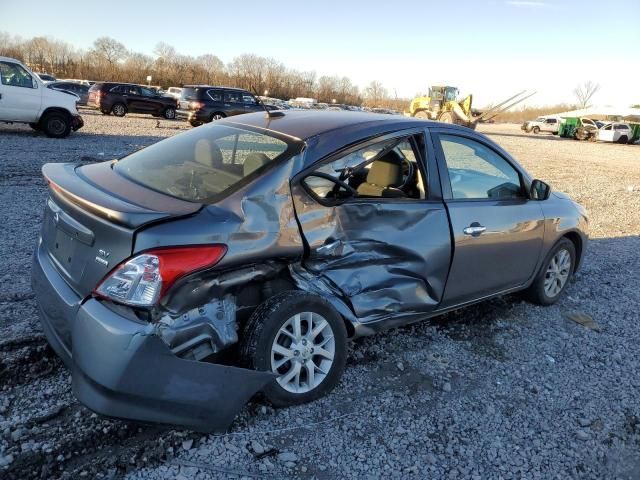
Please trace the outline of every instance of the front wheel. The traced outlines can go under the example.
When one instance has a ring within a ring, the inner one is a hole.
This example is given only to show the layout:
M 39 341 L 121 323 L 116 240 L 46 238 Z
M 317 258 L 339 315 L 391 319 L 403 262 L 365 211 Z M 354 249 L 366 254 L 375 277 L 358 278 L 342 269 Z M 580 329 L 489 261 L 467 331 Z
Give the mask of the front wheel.
M 547 256 L 535 280 L 526 292 L 530 301 L 539 305 L 551 305 L 557 301 L 566 287 L 575 270 L 576 258 L 576 252 L 574 244 L 566 238 L 562 238 L 554 247 Z
M 325 300 L 319 296 L 299 291 L 288 291 L 276 295 L 259 306 L 254 312 L 245 326 L 240 352 L 241 359 L 246 366 L 257 370 L 274 372 L 277 376 L 276 380 L 262 390 L 268 400 L 275 406 L 287 406 L 309 402 L 327 394 L 338 384 L 345 367 L 347 334 L 343 320 L 334 308 Z
M 53 112 L 48 114 L 41 120 L 40 124 L 42 129 L 47 136 L 53 138 L 62 138 L 67 137 L 70 133 L 72 128 L 70 115 L 60 112 Z
M 532 132 L 535 134 L 539 134 L 540 132 L 540 128 L 536 126 L 534 128 L 533 126 Z

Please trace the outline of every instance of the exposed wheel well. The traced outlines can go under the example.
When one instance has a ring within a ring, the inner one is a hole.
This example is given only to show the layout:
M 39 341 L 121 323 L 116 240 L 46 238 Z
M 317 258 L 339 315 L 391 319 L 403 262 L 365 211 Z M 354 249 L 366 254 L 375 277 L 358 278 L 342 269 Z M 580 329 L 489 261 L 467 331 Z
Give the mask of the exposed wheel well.
M 569 239 L 574 245 L 576 251 L 576 255 L 577 259 L 575 271 L 581 263 L 582 259 L 582 254 L 583 250 L 582 239 L 578 233 L 574 232 L 568 232 L 562 237 Z
M 53 113 L 62 113 L 68 117 L 72 116 L 70 112 L 64 108 L 60 107 L 49 107 L 43 111 L 41 116 L 39 120 L 40 121 L 45 118 L 48 114 Z

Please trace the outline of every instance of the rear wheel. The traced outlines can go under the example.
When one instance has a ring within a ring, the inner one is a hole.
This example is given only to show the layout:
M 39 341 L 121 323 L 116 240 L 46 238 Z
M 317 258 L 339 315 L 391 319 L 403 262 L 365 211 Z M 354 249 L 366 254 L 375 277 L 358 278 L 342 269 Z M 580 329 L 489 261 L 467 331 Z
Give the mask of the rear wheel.
M 127 109 L 125 105 L 121 103 L 118 103 L 114 104 L 111 110 L 114 115 L 118 117 L 123 117 L 127 114 Z
M 576 252 L 574 244 L 568 238 L 562 238 L 554 247 L 547 256 L 535 280 L 526 292 L 528 299 L 534 303 L 545 306 L 553 304 L 558 300 L 565 289 L 574 271 L 576 262 Z
M 216 112 L 211 116 L 210 121 L 212 121 L 219 120 L 225 118 L 226 116 L 224 113 L 220 112 Z
M 63 138 L 69 135 L 72 128 L 70 115 L 60 112 L 52 112 L 47 114 L 41 119 L 40 124 L 41 128 L 49 138 Z
M 346 363 L 346 350 L 347 332 L 342 318 L 328 302 L 319 296 L 299 291 L 288 291 L 276 295 L 259 306 L 246 324 L 240 351 L 242 361 L 250 368 L 262 371 L 269 371 L 277 374 L 277 380 L 266 387 L 262 393 L 276 406 L 285 406 L 309 402 L 327 394 L 338 384 Z
M 416 112 L 414 116 L 415 118 L 424 119 L 428 119 L 430 118 L 428 112 L 424 110 L 419 110 L 421 111 Z
M 534 126 L 536 127 L 533 127 L 532 132 L 535 134 L 539 134 L 540 132 L 540 128 L 538 126 Z
M 172 120 L 173 119 L 175 119 L 176 115 L 176 113 L 175 108 L 171 107 L 168 107 L 164 110 L 163 114 L 164 118 Z
M 628 138 L 625 136 L 621 136 L 618 140 L 617 144 L 618 143 L 621 144 L 627 144 L 628 142 Z

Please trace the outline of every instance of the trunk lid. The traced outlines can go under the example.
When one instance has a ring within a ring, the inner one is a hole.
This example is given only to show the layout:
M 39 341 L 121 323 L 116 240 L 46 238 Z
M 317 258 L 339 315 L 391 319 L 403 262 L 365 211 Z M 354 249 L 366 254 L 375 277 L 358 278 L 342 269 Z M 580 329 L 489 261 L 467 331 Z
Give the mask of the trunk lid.
M 82 166 L 71 164 L 46 164 L 43 168 L 43 174 L 49 184 L 50 193 L 45 210 L 42 231 L 42 242 L 52 263 L 71 288 L 82 297 L 87 296 L 97 285 L 100 280 L 118 264 L 131 255 L 136 231 L 149 224 L 173 218 L 194 214 L 200 210 L 201 204 L 176 199 L 145 188 L 121 176 L 112 169 L 110 161 L 98 164 Z

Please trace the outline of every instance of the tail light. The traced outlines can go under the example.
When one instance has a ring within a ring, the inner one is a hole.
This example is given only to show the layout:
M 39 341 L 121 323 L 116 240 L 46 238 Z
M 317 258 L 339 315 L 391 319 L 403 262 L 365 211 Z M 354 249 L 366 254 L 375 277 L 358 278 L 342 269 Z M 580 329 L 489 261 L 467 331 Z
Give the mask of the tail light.
M 192 101 L 190 102 L 189 103 L 189 109 L 196 110 L 200 109 L 204 107 L 204 102 Z
M 155 305 L 178 279 L 187 275 L 216 265 L 225 256 L 227 249 L 226 245 L 209 245 L 205 246 L 174 247 L 149 250 L 133 257 L 114 268 L 99 284 L 94 291 L 96 295 L 116 302 L 134 306 L 148 307 Z

